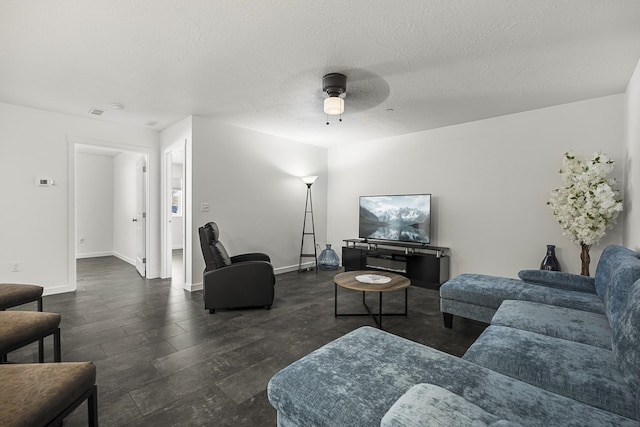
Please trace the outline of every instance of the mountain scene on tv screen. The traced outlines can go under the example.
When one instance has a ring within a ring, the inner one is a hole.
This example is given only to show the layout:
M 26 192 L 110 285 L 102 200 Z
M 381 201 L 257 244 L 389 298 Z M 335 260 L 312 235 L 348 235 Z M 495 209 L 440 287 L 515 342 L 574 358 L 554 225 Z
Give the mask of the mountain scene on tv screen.
M 360 231 L 360 237 L 373 239 L 429 243 L 430 225 L 430 207 L 429 198 L 424 196 L 383 196 L 363 197 L 360 201 L 360 217 L 359 221 Z

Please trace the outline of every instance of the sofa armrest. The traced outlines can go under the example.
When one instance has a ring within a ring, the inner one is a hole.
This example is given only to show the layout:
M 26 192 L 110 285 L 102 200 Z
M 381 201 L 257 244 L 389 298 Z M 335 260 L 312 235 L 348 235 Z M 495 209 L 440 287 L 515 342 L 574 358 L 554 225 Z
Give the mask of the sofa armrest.
M 436 385 L 423 383 L 413 386 L 393 404 L 383 417 L 380 423 L 381 427 L 403 427 L 458 426 L 462 427 L 471 426 L 513 427 L 522 425 L 498 417 L 486 411 L 462 397 Z
M 595 294 L 595 278 L 568 273 L 555 271 L 539 270 L 522 270 L 517 273 L 520 279 L 528 283 L 555 288 L 582 292 L 586 293 Z
M 261 253 L 245 253 L 247 254 L 242 254 L 230 257 L 232 264 L 235 263 L 250 261 L 263 261 L 270 262 L 270 258 L 267 254 Z

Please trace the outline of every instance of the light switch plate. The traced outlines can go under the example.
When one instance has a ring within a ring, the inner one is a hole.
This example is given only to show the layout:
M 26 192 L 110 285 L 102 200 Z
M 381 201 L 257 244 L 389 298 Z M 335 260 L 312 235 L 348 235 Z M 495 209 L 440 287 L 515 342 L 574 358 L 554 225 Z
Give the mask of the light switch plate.
M 201 203 L 201 206 L 200 211 L 203 212 L 209 212 L 210 210 L 210 204 L 208 203 Z

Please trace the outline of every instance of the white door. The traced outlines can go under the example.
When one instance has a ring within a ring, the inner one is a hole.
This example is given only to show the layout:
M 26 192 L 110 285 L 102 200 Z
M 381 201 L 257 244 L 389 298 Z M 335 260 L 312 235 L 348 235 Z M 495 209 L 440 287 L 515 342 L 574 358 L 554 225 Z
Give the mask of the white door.
M 136 166 L 136 217 L 134 221 L 136 224 L 136 269 L 142 277 L 146 277 L 146 210 L 146 165 L 144 156 L 140 156 L 137 161 Z

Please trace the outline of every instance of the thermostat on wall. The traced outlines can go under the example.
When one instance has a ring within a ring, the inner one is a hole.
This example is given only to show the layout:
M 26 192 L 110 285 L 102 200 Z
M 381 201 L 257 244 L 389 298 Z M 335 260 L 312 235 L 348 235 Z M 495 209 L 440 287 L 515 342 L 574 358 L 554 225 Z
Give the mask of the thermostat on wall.
M 35 184 L 38 186 L 49 187 L 53 185 L 53 181 L 51 179 L 47 178 L 36 178 L 36 180 Z

